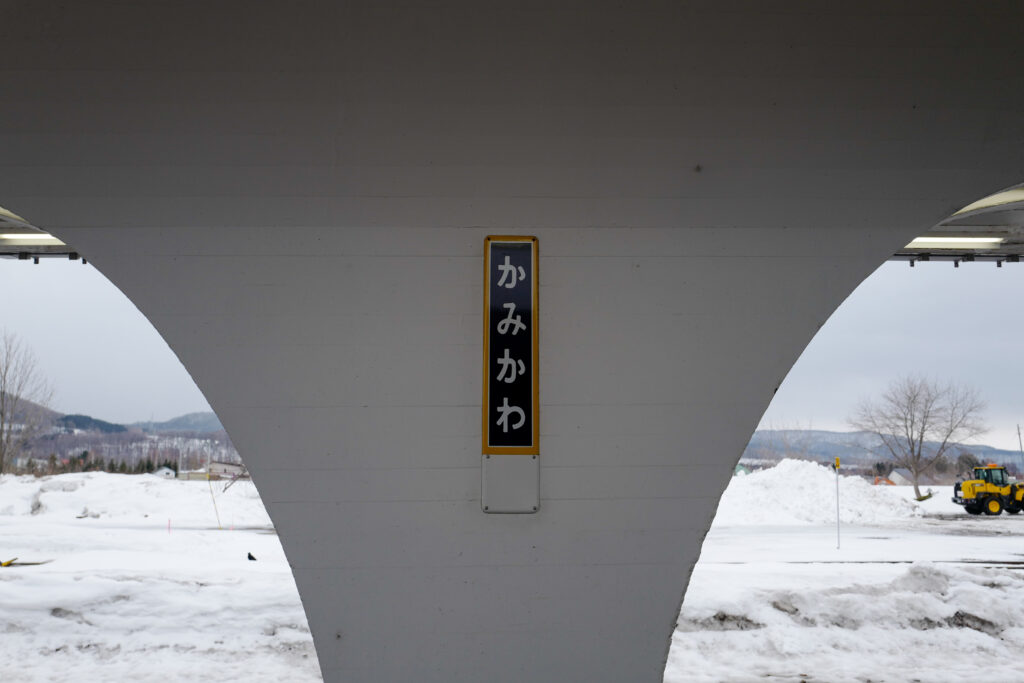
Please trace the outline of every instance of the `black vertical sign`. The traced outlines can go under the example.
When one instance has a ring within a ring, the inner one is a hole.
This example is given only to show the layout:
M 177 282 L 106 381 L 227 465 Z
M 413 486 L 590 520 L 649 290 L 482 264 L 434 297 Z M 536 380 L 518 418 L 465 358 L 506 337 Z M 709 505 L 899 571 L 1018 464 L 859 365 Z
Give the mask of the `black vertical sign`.
M 483 407 L 483 454 L 539 454 L 538 329 L 538 298 L 537 281 L 538 246 L 536 237 L 516 236 L 492 236 L 485 239 L 484 356 Z

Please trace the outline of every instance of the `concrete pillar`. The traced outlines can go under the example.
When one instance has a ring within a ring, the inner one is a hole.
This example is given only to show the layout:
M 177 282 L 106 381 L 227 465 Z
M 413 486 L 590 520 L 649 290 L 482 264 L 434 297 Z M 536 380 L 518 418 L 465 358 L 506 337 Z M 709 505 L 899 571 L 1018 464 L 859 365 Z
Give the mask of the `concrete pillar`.
M 0 71 L 0 203 L 75 246 L 138 305 L 177 353 L 221 418 L 255 478 L 295 572 L 326 681 L 659 681 L 682 594 L 732 467 L 779 382 L 816 330 L 850 291 L 888 255 L 965 203 L 1024 179 L 1019 5 L 848 3 L 482 3 L 441 0 L 430 3 L 2 3 L 0 17 L 9 30 Z M 487 234 L 536 234 L 540 245 L 541 507 L 535 515 L 484 515 L 480 503 L 482 247 Z

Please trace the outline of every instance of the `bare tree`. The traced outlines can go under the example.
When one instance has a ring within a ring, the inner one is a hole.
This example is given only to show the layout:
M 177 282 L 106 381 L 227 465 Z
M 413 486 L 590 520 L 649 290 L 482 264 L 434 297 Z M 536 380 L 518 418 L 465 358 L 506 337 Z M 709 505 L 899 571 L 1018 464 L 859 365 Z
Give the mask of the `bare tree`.
M 0 333 L 0 474 L 5 469 L 46 422 L 49 412 L 47 407 L 52 396 L 52 388 L 37 366 L 37 361 L 32 351 L 21 342 L 15 334 L 3 329 Z
M 876 434 L 897 467 L 905 468 L 910 472 L 916 497 L 920 498 L 919 478 L 934 468 L 951 446 L 972 439 L 988 430 L 980 417 L 985 405 L 973 388 L 949 383 L 943 384 L 918 376 L 907 376 L 894 381 L 878 401 L 864 400 L 848 423 L 856 429 Z

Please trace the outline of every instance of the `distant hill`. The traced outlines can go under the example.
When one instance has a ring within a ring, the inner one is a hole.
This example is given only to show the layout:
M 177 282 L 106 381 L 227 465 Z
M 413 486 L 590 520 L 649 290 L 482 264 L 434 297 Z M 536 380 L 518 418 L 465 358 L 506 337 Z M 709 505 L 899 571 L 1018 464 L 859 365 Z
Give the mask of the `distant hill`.
M 138 422 L 128 425 L 146 432 L 190 432 L 205 433 L 222 431 L 223 427 L 214 412 L 198 412 L 184 415 L 162 422 Z
M 27 400 L 28 399 L 20 398 L 17 412 L 12 416 L 15 422 L 23 421 L 27 415 L 40 415 L 42 422 L 50 422 L 61 416 L 60 413 L 54 411 Z
M 200 413 L 162 422 L 152 422 L 129 425 L 115 424 L 83 415 L 67 415 L 55 417 L 48 429 L 44 429 L 29 440 L 18 467 L 39 473 L 85 469 L 100 469 L 137 472 L 140 465 L 147 462 L 154 466 L 170 463 L 186 469 L 196 469 L 212 461 L 239 462 L 240 456 L 212 413 Z
M 15 421 L 20 421 L 30 414 L 41 416 L 41 422 L 70 429 L 111 434 L 135 429 L 150 433 L 164 432 L 171 433 L 211 433 L 225 431 L 214 412 L 199 412 L 182 415 L 163 422 L 150 421 L 133 423 L 128 425 L 108 422 L 82 414 L 63 414 L 24 399 L 20 399 L 17 413 L 13 416 Z
M 871 433 L 863 432 L 833 432 L 821 430 L 757 430 L 741 456 L 745 460 L 775 460 L 786 457 L 812 460 L 822 462 L 831 462 L 838 456 L 845 463 L 869 466 L 875 462 L 888 459 L 884 454 L 880 439 Z M 1019 451 L 998 449 L 985 445 L 964 445 L 956 444 L 947 453 L 953 460 L 962 452 L 971 453 L 984 462 L 994 462 L 1005 465 L 1021 466 L 1022 458 Z M 938 444 L 926 441 L 926 445 L 936 449 Z
M 76 414 L 68 414 L 55 419 L 54 423 L 65 427 L 69 429 L 73 429 L 106 433 L 113 433 L 126 432 L 127 428 L 123 425 L 108 422 L 84 415 Z

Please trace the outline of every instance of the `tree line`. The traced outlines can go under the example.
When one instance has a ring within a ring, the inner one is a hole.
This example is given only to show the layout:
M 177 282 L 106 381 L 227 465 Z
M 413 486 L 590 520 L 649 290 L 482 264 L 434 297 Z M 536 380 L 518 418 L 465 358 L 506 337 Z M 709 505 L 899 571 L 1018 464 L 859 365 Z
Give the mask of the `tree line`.
M 124 474 L 145 474 L 154 472 L 162 467 L 170 468 L 177 476 L 178 464 L 176 460 L 167 459 L 159 461 L 149 458 L 141 459 L 131 464 L 123 460 L 119 461 L 94 456 L 88 451 L 83 451 L 79 454 L 69 458 L 58 458 L 55 454 L 51 454 L 44 460 L 30 459 L 21 467 L 12 469 L 13 473 L 40 476 L 46 476 L 58 474 L 88 472 L 102 472 Z

